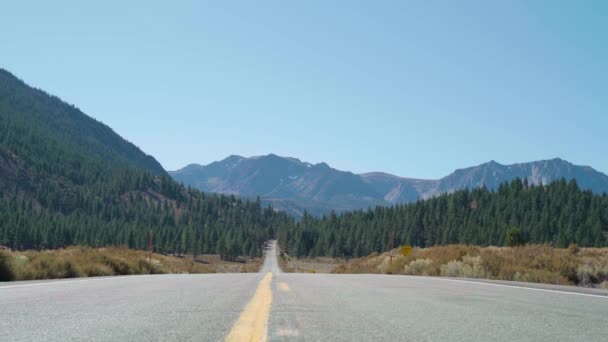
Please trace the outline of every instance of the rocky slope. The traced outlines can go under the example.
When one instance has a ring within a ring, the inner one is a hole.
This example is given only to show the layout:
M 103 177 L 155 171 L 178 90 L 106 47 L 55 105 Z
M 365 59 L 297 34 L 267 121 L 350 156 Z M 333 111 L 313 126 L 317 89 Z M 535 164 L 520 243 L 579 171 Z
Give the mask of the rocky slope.
M 276 208 L 285 210 L 296 216 L 301 216 L 305 209 L 316 215 L 332 211 L 343 211 L 379 205 L 406 203 L 461 189 L 485 186 L 495 190 L 500 184 L 516 178 L 526 179 L 532 184 L 547 184 L 562 178 L 576 180 L 580 187 L 598 193 L 608 192 L 608 176 L 589 167 L 575 165 L 559 158 L 511 165 L 502 165 L 494 161 L 476 166 L 458 170 L 447 176 L 437 180 L 405 178 L 381 172 L 358 174 L 333 169 L 325 163 L 311 164 L 297 159 L 270 155 L 247 158 L 239 156 L 231 156 L 223 160 L 206 165 L 191 164 L 180 170 L 169 173 L 176 180 L 204 191 L 251 197 L 261 197 L 264 202 L 271 203 Z

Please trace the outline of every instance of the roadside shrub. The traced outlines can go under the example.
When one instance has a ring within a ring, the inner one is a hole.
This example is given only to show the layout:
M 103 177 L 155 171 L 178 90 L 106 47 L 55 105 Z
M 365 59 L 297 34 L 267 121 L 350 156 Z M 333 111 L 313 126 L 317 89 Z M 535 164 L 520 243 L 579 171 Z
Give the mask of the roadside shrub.
M 397 255 L 393 257 L 393 261 L 394 262 L 390 263 L 390 258 L 385 260 L 381 269 L 381 273 L 392 274 L 399 274 L 403 272 L 403 268 L 407 265 L 412 261 L 412 256 L 405 256 Z
M 448 264 L 441 265 L 440 270 L 440 272 L 441 276 L 452 277 L 461 277 L 463 273 L 463 269 L 465 265 L 461 261 L 453 260 L 446 263 Z
M 498 252 L 492 249 L 482 249 L 480 256 L 480 264 L 483 270 L 491 277 L 497 277 L 500 273 L 502 265 L 502 259 Z
M 138 266 L 136 272 L 134 273 L 139 274 L 159 274 L 163 273 L 158 266 L 144 259 L 140 259 L 138 262 Z
M 70 261 L 64 261 L 63 265 L 64 273 L 64 277 L 67 278 L 73 278 L 82 276 L 82 273 L 74 263 Z
M 432 260 L 438 269 L 441 265 L 446 264 L 450 261 L 456 260 L 460 260 L 466 255 L 479 255 L 479 247 L 472 246 L 456 245 L 448 245 L 446 246 L 436 246 L 424 249 L 418 250 L 416 251 L 418 252 L 417 256 L 423 258 L 427 258 Z
M 462 257 L 462 262 L 467 265 L 472 266 L 473 266 L 480 263 L 480 256 L 473 256 L 466 254 L 468 255 L 466 255 Z
M 461 277 L 472 278 L 481 278 L 485 277 L 485 272 L 481 264 L 481 256 L 476 256 L 464 255 L 462 262 L 464 264 Z
M 437 246 L 415 249 L 413 255 L 405 257 L 397 255 L 389 266 L 387 252 L 353 260 L 335 268 L 331 273 L 383 273 L 417 275 L 481 278 L 566 285 L 578 285 L 592 287 L 608 286 L 608 248 L 581 248 L 573 244 L 566 248 L 556 248 L 546 244 L 536 244 L 511 247 L 498 247 L 494 246 L 484 247 L 459 245 Z
M 579 280 L 577 272 L 577 264 L 576 260 L 572 257 L 563 255 L 560 259 L 559 274 L 563 277 L 567 279 L 569 283 L 574 284 L 578 284 Z
M 429 268 L 431 268 L 434 260 L 428 259 L 417 259 L 412 261 L 408 264 L 404 266 L 404 274 L 409 275 L 431 275 L 431 272 L 429 272 Z
M 56 258 L 47 254 L 41 254 L 41 255 L 31 260 L 32 261 L 23 267 L 21 278 L 25 280 L 45 279 L 68 278 L 81 277 L 83 274 L 73 262 L 60 258 Z
M 152 261 L 146 260 L 147 252 L 117 247 L 98 248 L 80 247 L 75 246 L 63 249 L 40 251 L 11 252 L 0 248 L 0 279 L 15 280 L 27 280 L 120 275 L 143 274 L 176 273 L 207 273 L 216 272 L 215 267 L 183 258 L 177 258 L 168 256 L 156 255 Z M 259 265 L 253 263 L 240 265 L 240 270 L 253 272 L 257 271 Z
M 132 268 L 128 263 L 121 259 L 112 257 L 104 256 L 105 263 L 112 269 L 114 274 L 119 275 L 126 275 L 133 274 Z
M 112 270 L 109 266 L 102 264 L 88 264 L 82 270 L 84 275 L 88 277 L 105 276 L 109 276 L 114 275 L 113 271 Z
M 523 270 L 523 269 L 515 272 L 512 279 L 509 280 L 525 282 L 541 283 L 552 284 L 564 284 L 563 278 L 560 275 L 548 270 Z
M 442 276 L 453 277 L 478 278 L 484 277 L 485 273 L 480 263 L 480 256 L 465 256 L 462 261 L 453 260 L 444 265 L 441 266 L 440 271 Z
M 15 279 L 15 274 L 13 266 L 13 258 L 12 254 L 8 251 L 4 249 L 0 249 L 0 281 L 10 281 Z
M 583 286 L 592 287 L 600 284 L 608 280 L 608 264 L 604 263 L 600 260 L 594 259 L 585 259 L 583 263 L 578 266 L 576 270 L 576 274 L 579 282 L 579 285 Z
M 584 286 L 589 286 L 595 283 L 595 275 L 594 268 L 589 265 L 586 264 L 578 266 L 576 272 L 579 283 L 579 285 Z
M 568 252 L 571 254 L 578 254 L 580 251 L 580 249 L 577 244 L 574 243 L 570 243 L 568 247 Z

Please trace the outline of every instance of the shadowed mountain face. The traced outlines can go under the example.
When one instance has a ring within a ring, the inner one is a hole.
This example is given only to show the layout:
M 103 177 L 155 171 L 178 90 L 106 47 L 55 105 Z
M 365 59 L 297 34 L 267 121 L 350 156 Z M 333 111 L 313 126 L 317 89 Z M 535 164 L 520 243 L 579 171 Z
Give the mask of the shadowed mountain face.
M 251 197 L 260 196 L 264 202 L 271 203 L 276 208 L 285 210 L 296 216 L 302 215 L 304 208 L 317 215 L 332 210 L 341 211 L 377 205 L 388 204 L 377 191 L 372 187 L 359 175 L 334 169 L 323 163 L 313 165 L 294 158 L 286 158 L 271 154 L 266 156 L 246 158 L 238 156 L 231 156 L 221 161 L 204 166 L 193 164 L 187 166 L 181 170 L 170 173 L 176 180 L 205 191 Z
M 578 166 L 560 159 L 556 159 L 509 165 L 502 165 L 493 161 L 478 166 L 457 170 L 451 174 L 438 180 L 428 180 L 405 178 L 379 172 L 367 173 L 359 175 L 334 169 L 323 163 L 313 165 L 294 158 L 286 158 L 271 154 L 264 156 L 247 158 L 238 156 L 231 156 L 221 161 L 204 166 L 192 164 L 178 171 L 170 172 L 171 176 L 178 181 L 205 191 L 252 197 L 260 196 L 264 202 L 271 203 L 276 208 L 285 210 L 296 216 L 301 216 L 304 209 L 315 214 L 323 214 L 332 210 L 339 211 L 351 210 L 373 206 L 406 203 L 465 188 L 473 188 L 485 186 L 490 189 L 496 189 L 500 184 L 516 178 L 526 179 L 533 184 L 547 184 L 562 178 L 576 180 L 580 187 L 598 193 L 608 192 L 608 176 L 587 166 Z

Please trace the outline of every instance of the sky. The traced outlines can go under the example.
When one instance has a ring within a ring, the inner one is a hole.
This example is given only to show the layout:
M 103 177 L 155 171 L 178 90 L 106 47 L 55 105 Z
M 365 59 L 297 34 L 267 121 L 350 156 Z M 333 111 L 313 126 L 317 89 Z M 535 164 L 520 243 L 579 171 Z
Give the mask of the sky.
M 608 173 L 608 2 L 604 1 L 238 1 L 19 1 L 4 1 L 0 13 L 0 65 L 27 83 L 57 96 L 113 128 L 118 133 L 155 157 L 169 171 L 194 163 L 206 164 L 234 154 L 248 156 L 273 153 L 314 163 L 325 162 L 338 169 L 356 172 L 383 171 L 406 177 L 439 178 L 455 170 L 493 160 L 505 164 L 558 157 Z

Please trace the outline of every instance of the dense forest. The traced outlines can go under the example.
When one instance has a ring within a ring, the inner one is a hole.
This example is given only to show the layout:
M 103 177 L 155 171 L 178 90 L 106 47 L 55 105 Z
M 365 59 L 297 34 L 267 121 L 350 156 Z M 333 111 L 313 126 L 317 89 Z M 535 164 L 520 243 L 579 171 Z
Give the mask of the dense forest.
M 88 245 L 92 246 L 123 245 L 133 248 L 148 248 L 148 229 L 154 229 L 155 251 L 169 253 L 217 253 L 227 258 L 239 255 L 259 255 L 264 241 L 273 237 L 277 225 L 292 224 L 293 219 L 284 214 L 262 208 L 259 202 L 242 201 L 233 197 L 204 194 L 175 183 L 154 158 L 147 155 L 103 124 L 87 116 L 76 108 L 39 90 L 30 87 L 4 70 L 0 70 L 0 244 L 15 249 L 35 249 L 56 248 L 71 245 Z
M 38 204 L 31 198 L 20 199 L 16 196 L 5 197 L 0 200 L 0 244 L 15 249 L 37 249 L 58 248 L 73 245 L 103 246 L 118 245 L 145 250 L 148 246 L 148 232 L 152 228 L 154 237 L 154 251 L 162 253 L 182 254 L 186 253 L 195 255 L 203 253 L 220 254 L 224 258 L 229 259 L 242 255 L 256 256 L 261 254 L 263 243 L 274 236 L 278 226 L 291 225 L 293 219 L 284 214 L 275 212 L 269 208 L 263 209 L 258 201 L 254 202 L 244 201 L 231 197 L 214 195 L 208 196 L 196 190 L 185 189 L 166 178 L 144 176 L 144 182 L 150 182 L 151 188 L 162 187 L 165 182 L 174 187 L 178 194 L 177 199 L 159 198 L 154 199 L 149 196 L 154 190 L 130 192 L 120 197 L 104 201 L 92 196 L 84 196 L 80 206 L 68 215 L 38 208 Z
M 504 183 L 495 192 L 485 189 L 463 190 L 410 204 L 364 210 L 318 218 L 306 215 L 295 229 L 278 231 L 279 244 L 285 247 L 288 253 L 297 256 L 313 256 L 326 255 L 344 257 L 357 257 L 388 250 L 392 231 L 395 233 L 395 246 L 406 244 L 422 247 L 451 244 L 497 245 L 525 243 L 546 243 L 558 247 L 565 247 L 572 242 L 584 246 L 608 246 L 608 196 L 580 190 L 575 181 L 558 181 L 546 186 L 529 185 L 526 180 L 517 179 L 509 183 Z

